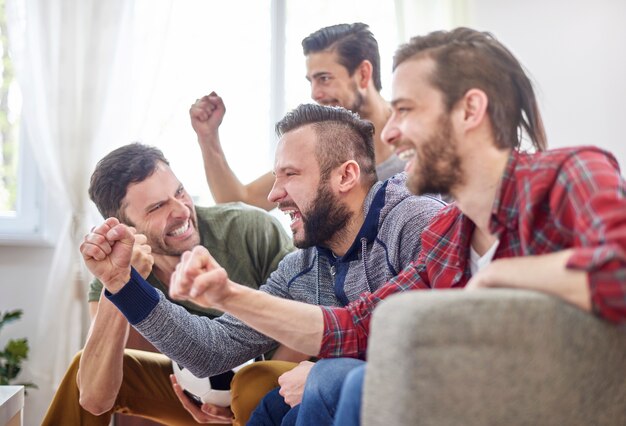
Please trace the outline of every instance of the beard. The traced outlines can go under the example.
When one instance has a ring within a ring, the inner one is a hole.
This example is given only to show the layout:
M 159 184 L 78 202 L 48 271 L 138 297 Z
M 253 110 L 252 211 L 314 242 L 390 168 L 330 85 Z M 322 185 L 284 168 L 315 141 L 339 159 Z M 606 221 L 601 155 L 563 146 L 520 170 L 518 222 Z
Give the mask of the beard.
M 406 185 L 411 192 L 417 195 L 429 193 L 449 194 L 454 185 L 462 184 L 461 160 L 457 150 L 457 142 L 452 133 L 452 129 L 449 115 L 443 114 L 438 123 L 436 131 L 417 150 L 416 154 L 417 158 L 413 173 L 409 174 Z
M 335 237 L 341 234 L 346 228 L 346 226 L 353 215 L 346 205 L 339 200 L 332 192 L 325 181 L 319 184 L 317 195 L 311 204 L 311 208 L 306 213 L 302 212 L 302 218 L 304 234 L 303 238 L 299 240 L 294 239 L 294 245 L 298 248 L 302 249 L 317 246 L 324 246 Z
M 361 115 L 361 110 L 363 106 L 364 102 L 364 98 L 360 92 L 358 91 L 356 83 L 352 82 L 352 90 L 355 98 L 352 103 L 351 105 L 347 105 L 345 108 L 351 111 L 360 115 Z

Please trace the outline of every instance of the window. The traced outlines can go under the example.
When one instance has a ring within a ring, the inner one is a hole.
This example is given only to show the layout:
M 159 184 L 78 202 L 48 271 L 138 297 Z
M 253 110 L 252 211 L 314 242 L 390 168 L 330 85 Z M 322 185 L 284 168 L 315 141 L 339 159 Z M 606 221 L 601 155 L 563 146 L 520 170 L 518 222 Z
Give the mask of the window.
M 137 44 L 145 49 L 136 53 L 145 56 L 144 62 L 137 64 L 135 88 L 145 87 L 145 95 L 151 98 L 149 112 L 137 111 L 135 117 L 147 117 L 135 122 L 134 139 L 160 147 L 171 163 L 173 169 L 197 203 L 204 205 L 213 203 L 204 175 L 199 147 L 189 121 L 188 110 L 195 99 L 214 90 L 224 99 L 227 111 L 220 129 L 221 142 L 230 166 L 241 181 L 247 183 L 270 170 L 273 164 L 275 141 L 274 124 L 285 112 L 301 103 L 311 102 L 301 44 L 303 38 L 321 27 L 344 22 L 366 22 L 378 40 L 382 59 L 383 96 L 389 99 L 392 56 L 402 37 L 395 24 L 397 12 L 393 2 L 383 9 L 376 0 L 313 1 L 294 0 L 210 2 L 200 0 L 172 1 L 169 11 L 159 13 L 162 19 L 155 19 L 155 2 L 148 0 L 137 0 L 135 18 Z
M 248 182 L 268 171 L 273 161 L 273 152 L 268 141 L 273 124 L 269 110 L 269 100 L 272 94 L 269 86 L 271 53 L 270 2 L 242 0 L 223 2 L 209 2 L 202 0 L 172 1 L 168 11 L 159 12 L 155 19 L 155 3 L 151 0 L 136 1 L 135 23 L 136 45 L 156 50 L 135 52 L 143 58 L 135 64 L 134 76 L 137 100 L 136 105 L 148 105 L 148 111 L 132 111 L 132 138 L 161 148 L 178 177 L 197 203 L 204 206 L 213 203 L 205 178 L 201 156 L 194 131 L 191 127 L 188 111 L 191 105 L 197 98 L 215 91 L 223 98 L 226 106 L 226 114 L 220 129 L 221 142 L 227 158 L 241 182 Z
M 128 62 L 121 62 L 125 90 L 110 91 L 121 99 L 111 107 L 130 112 L 123 116 L 131 125 L 119 125 L 125 134 L 110 143 L 110 149 L 137 140 L 160 147 L 197 204 L 209 205 L 213 202 L 206 182 L 199 148 L 188 115 L 189 106 L 198 98 L 215 90 L 224 100 L 228 109 L 220 130 L 222 145 L 232 169 L 242 182 L 246 183 L 271 170 L 275 147 L 274 124 L 287 111 L 300 103 L 311 102 L 308 84 L 305 79 L 305 63 L 300 43 L 303 37 L 322 27 L 343 22 L 363 22 L 368 23 L 379 43 L 384 97 L 390 96 L 391 62 L 393 51 L 404 38 L 405 25 L 397 24 L 400 16 L 422 16 L 403 9 L 418 1 L 394 1 L 382 8 L 377 0 L 310 1 L 300 0 L 236 0 L 225 2 L 198 0 L 171 1 L 135 0 L 132 18 L 133 41 L 122 38 L 120 44 L 129 48 Z M 1 125 L 7 124 L 7 134 L 1 127 L 0 136 L 3 150 L 0 156 L 0 241 L 33 240 L 44 234 L 43 218 L 49 223 L 54 207 L 44 211 L 46 194 L 26 144 L 19 144 L 18 126 L 19 97 L 17 87 L 11 80 L 9 51 L 6 45 L 6 15 L 3 7 L 0 22 L 3 61 L 2 72 L 3 84 L 0 93 Z M 14 6 L 24 3 L 16 0 L 0 3 Z M 130 69 L 132 82 L 126 77 Z
M 26 144 L 21 144 L 19 136 L 19 114 L 21 107 L 21 97 L 19 89 L 14 73 L 14 66 L 9 46 L 10 36 L 8 28 L 8 15 L 5 1 L 0 4 L 0 53 L 2 57 L 0 64 L 1 77 L 0 94 L 0 242 L 9 243 L 33 242 L 42 240 L 43 230 L 41 225 L 43 196 L 39 191 L 40 184 L 37 169 L 33 163 L 31 152 Z

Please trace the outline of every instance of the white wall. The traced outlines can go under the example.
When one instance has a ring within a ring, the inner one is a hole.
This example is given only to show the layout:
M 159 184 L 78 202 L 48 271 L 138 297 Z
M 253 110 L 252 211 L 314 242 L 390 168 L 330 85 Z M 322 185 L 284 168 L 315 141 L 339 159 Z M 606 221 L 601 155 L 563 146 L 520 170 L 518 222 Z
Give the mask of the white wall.
M 536 80 L 540 101 L 551 147 L 584 144 L 596 144 L 613 151 L 622 165 L 626 168 L 626 145 L 623 141 L 622 131 L 626 113 L 626 45 L 626 1 L 618 0 L 571 1 L 561 0 L 542 1 L 538 0 L 517 1 L 512 0 L 469 0 L 471 21 L 474 28 L 491 31 L 514 52 Z M 52 248 L 0 247 L 0 311 L 17 308 L 24 309 L 25 315 L 23 320 L 3 331 L 0 340 L 2 348 L 8 337 L 28 337 L 31 341 L 35 338 L 38 314 L 44 301 L 43 287 L 50 265 Z M 37 397 L 37 390 L 27 399 L 26 424 L 37 424 L 49 401 Z
M 491 32 L 514 53 L 534 78 L 545 123 L 550 147 L 590 144 L 597 145 L 610 150 L 616 155 L 623 171 L 626 166 L 626 146 L 623 133 L 626 119 L 626 2 L 622 0 L 530 0 L 524 1 L 506 0 L 468 0 L 472 28 Z
M 6 326 L 0 334 L 0 348 L 4 348 L 7 339 L 27 337 L 31 345 L 35 338 L 41 307 L 44 302 L 45 285 L 53 254 L 53 248 L 37 247 L 14 247 L 0 246 L 0 312 L 21 308 L 24 312 L 21 320 Z M 39 424 L 50 401 L 49 395 L 43 395 L 36 390 L 31 390 L 25 401 L 25 425 L 34 425 Z M 18 377 L 25 382 L 30 381 L 37 382 L 36 378 L 32 377 L 26 372 Z M 24 370 L 28 369 L 28 363 L 26 363 Z

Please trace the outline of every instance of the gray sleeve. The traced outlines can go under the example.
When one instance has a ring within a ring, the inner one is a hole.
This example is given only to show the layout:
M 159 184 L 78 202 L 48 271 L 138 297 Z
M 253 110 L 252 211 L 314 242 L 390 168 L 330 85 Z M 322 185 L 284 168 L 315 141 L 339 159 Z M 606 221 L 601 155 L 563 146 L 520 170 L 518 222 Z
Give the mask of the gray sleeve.
M 186 368 L 199 378 L 215 375 L 237 366 L 248 360 L 258 356 L 277 346 L 277 342 L 251 328 L 231 315 L 225 314 L 215 319 L 211 319 L 191 314 L 182 307 L 169 302 L 160 291 L 159 302 L 146 318 L 133 326 L 160 351 Z M 260 289 L 271 294 L 286 297 L 286 280 L 282 279 L 284 268 L 279 267 Z
M 405 219 L 392 220 L 391 223 L 402 224 L 402 227 L 398 231 L 398 252 L 399 272 L 405 268 L 413 261 L 417 259 L 421 251 L 421 233 L 441 209 L 445 207 L 445 204 L 439 200 L 426 196 L 410 197 L 403 201 L 400 209 L 394 209 L 393 215 L 399 215 Z

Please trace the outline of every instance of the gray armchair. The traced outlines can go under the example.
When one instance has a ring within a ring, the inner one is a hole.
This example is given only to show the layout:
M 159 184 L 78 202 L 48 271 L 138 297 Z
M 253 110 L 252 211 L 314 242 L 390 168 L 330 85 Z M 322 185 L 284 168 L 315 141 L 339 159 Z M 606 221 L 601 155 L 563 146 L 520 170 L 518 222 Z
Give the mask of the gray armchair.
M 382 303 L 375 311 L 371 326 L 362 415 L 365 425 L 626 425 L 626 329 L 609 324 L 558 299 L 538 293 L 518 290 L 491 289 L 473 292 L 453 290 L 411 292 L 394 296 Z

